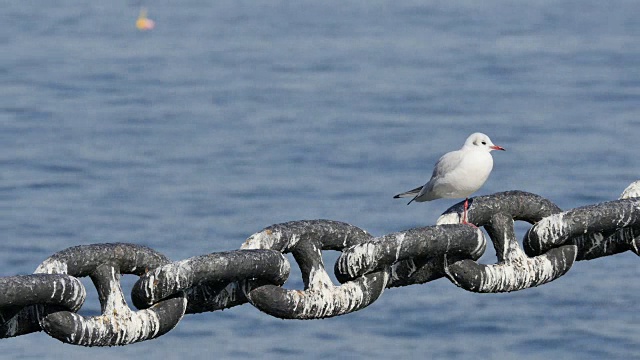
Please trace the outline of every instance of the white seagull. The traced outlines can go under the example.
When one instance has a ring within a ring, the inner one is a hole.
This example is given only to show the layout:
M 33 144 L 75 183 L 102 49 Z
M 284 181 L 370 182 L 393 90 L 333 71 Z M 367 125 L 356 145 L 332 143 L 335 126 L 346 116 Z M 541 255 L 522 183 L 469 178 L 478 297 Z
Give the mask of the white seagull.
M 465 198 L 464 208 L 463 223 L 467 224 L 468 197 L 482 186 L 488 178 L 493 166 L 493 159 L 490 153 L 493 150 L 506 150 L 501 147 L 493 144 L 489 137 L 482 133 L 473 133 L 466 140 L 461 149 L 447 153 L 441 157 L 435 165 L 431 179 L 425 185 L 394 196 L 394 198 L 403 198 L 412 197 L 407 205 L 414 201 L 421 202 L 444 198 Z

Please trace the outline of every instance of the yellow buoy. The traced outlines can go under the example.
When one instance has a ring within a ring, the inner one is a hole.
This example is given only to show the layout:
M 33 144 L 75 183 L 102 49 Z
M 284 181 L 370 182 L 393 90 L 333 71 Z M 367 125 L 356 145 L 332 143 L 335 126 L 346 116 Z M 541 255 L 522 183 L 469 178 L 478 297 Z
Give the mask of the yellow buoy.
M 153 29 L 155 25 L 155 22 L 147 17 L 147 12 L 146 8 L 141 8 L 138 18 L 136 21 L 136 28 L 139 30 L 144 31 Z

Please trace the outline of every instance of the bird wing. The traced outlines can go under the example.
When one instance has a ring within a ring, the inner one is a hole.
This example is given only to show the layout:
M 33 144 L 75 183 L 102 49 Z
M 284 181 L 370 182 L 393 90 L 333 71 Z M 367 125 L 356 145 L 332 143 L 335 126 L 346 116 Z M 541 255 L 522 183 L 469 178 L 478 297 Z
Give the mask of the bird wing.
M 459 166 L 463 158 L 463 152 L 459 150 L 447 153 L 440 158 L 436 163 L 430 180 L 424 185 L 394 196 L 394 198 L 408 197 L 412 197 L 408 204 L 419 198 L 423 197 L 423 195 L 429 193 L 432 189 L 437 180 L 443 177 Z M 436 198 L 434 197 L 429 199 Z
M 463 152 L 459 150 L 447 153 L 440 158 L 435 165 L 434 168 L 431 180 L 442 177 L 446 174 L 451 173 L 451 171 L 458 167 L 461 162 L 463 158 Z
M 420 192 L 416 197 L 422 197 L 426 194 L 430 193 L 437 182 L 455 169 L 459 166 L 463 159 L 463 152 L 459 150 L 447 153 L 440 158 L 436 163 L 433 171 L 432 176 L 428 182 L 423 187 Z M 433 199 L 436 197 L 427 197 Z
M 423 186 L 420 186 L 416 188 L 396 195 L 393 197 L 395 198 L 412 197 L 419 193 L 422 190 Z

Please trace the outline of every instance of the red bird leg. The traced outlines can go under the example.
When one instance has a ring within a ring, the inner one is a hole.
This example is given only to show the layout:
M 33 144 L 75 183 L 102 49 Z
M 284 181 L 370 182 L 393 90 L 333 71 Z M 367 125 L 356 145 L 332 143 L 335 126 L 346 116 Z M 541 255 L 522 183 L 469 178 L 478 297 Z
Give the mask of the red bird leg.
M 468 201 L 468 198 L 465 198 L 464 206 L 463 217 L 463 224 L 467 224 L 468 223 L 467 220 Z
M 478 227 L 474 224 L 467 221 L 468 205 L 468 198 L 466 198 L 465 201 L 464 206 L 463 219 L 462 224 L 467 224 L 475 228 L 477 228 Z

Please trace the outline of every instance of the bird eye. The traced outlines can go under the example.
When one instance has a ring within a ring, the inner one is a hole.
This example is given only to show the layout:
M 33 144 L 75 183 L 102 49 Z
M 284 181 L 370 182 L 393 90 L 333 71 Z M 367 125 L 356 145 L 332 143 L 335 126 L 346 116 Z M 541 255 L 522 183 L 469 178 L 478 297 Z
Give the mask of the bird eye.
M 482 145 L 486 145 L 487 144 L 486 141 L 482 141 Z

